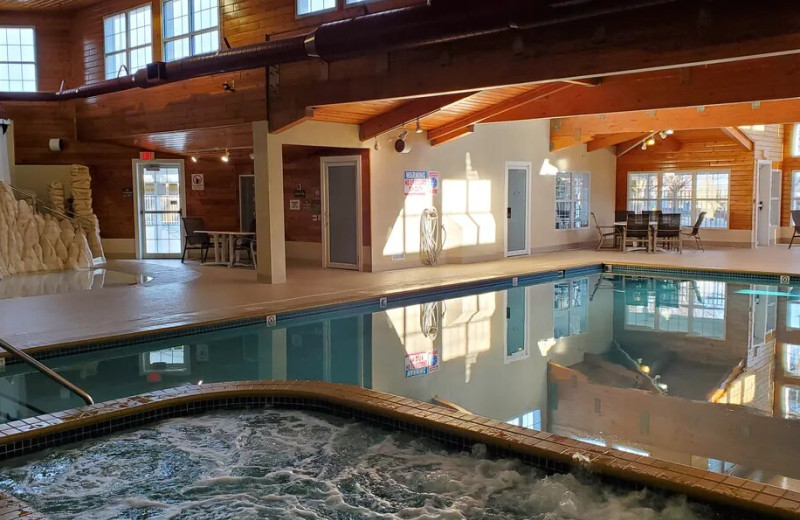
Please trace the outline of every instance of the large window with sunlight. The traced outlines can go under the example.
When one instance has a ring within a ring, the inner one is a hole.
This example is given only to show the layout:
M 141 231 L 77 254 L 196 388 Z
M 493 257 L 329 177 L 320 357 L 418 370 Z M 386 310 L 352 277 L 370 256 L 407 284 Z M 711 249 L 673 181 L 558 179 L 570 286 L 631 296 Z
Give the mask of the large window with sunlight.
M 784 369 L 786 373 L 792 376 L 800 377 L 800 345 L 794 344 L 784 344 L 785 354 L 784 365 Z
M 784 416 L 787 418 L 791 418 L 796 419 L 800 418 L 800 386 L 784 386 L 783 398 L 784 400 Z
M 35 36 L 34 29 L 29 27 L 0 27 L 0 92 L 35 92 L 37 88 L 37 82 L 35 48 Z
M 219 9 L 218 0 L 164 0 L 162 12 L 163 24 L 164 56 L 165 61 L 172 61 L 188 57 L 210 53 L 219 50 L 220 43 L 219 20 Z
M 626 303 L 625 312 L 625 329 L 630 330 L 650 330 L 688 334 L 688 335 L 723 340 L 726 336 L 726 303 L 727 283 L 718 281 L 690 281 L 639 279 L 627 278 L 624 285 Z
M 576 229 L 589 227 L 589 213 L 590 177 L 588 173 L 559 172 L 556 177 L 556 206 L 555 225 L 556 229 Z
M 629 172 L 628 177 L 628 210 L 638 212 L 659 210 L 665 213 L 680 213 L 682 226 L 692 226 L 701 212 L 706 212 L 703 228 L 729 228 L 729 193 L 730 173 L 726 171 L 697 171 L 695 172 Z
M 791 199 L 791 209 L 796 210 L 800 209 L 800 171 L 793 171 L 792 174 Z M 790 221 L 790 225 L 800 225 L 800 222 L 794 223 Z
M 152 62 L 152 19 L 151 6 L 147 4 L 128 11 L 109 16 L 104 19 L 104 39 L 105 73 L 106 79 L 112 79 L 121 75 L 131 74 Z
M 588 279 L 583 278 L 560 283 L 554 284 L 554 309 L 553 314 L 554 332 L 553 336 L 556 340 L 566 337 L 582 334 L 588 332 Z
M 518 417 L 508 420 L 506 423 L 538 431 L 542 431 L 542 410 L 537 409 L 526 413 Z

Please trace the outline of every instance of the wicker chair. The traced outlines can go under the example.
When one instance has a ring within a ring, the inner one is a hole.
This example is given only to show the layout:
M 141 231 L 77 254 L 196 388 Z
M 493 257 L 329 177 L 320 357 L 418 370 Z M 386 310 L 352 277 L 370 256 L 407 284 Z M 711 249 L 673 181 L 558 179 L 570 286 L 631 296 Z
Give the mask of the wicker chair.
M 701 237 L 699 235 L 699 231 L 707 212 L 701 212 L 699 215 L 697 220 L 692 228 L 690 232 L 683 231 L 682 234 L 684 237 L 693 238 L 698 249 L 704 252 L 704 248 Z
M 212 245 L 209 235 L 205 233 L 197 233 L 197 230 L 201 230 L 205 227 L 203 219 L 198 217 L 182 217 L 184 233 L 184 245 L 181 262 L 185 261 L 187 250 L 201 250 L 201 263 L 205 262 L 207 258 L 209 249 Z
M 622 247 L 623 251 L 638 250 L 649 250 L 651 235 L 651 228 L 649 220 L 649 216 L 641 215 L 632 215 L 628 214 L 626 223 L 628 223 L 623 231 L 623 236 Z M 630 242 L 635 247 L 631 249 L 626 248 Z M 645 247 L 641 247 L 640 242 L 645 242 Z
M 680 222 L 682 214 L 678 213 L 659 214 L 658 225 L 654 237 L 654 247 L 658 246 L 659 243 L 666 248 L 670 248 L 676 244 L 678 252 L 682 254 L 682 235 Z
M 591 212 L 591 217 L 598 234 L 598 242 L 594 250 L 599 250 L 603 248 L 605 240 L 611 239 L 611 244 L 606 246 L 607 249 L 613 248 L 614 249 L 618 249 L 618 240 L 621 235 L 614 225 L 608 226 L 601 226 L 598 221 L 594 212 Z

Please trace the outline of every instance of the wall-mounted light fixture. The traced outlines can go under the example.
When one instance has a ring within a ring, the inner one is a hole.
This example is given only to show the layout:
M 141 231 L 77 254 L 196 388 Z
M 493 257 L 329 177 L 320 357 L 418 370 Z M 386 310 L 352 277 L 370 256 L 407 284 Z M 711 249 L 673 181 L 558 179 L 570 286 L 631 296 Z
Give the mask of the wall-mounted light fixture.
M 230 159 L 230 154 L 228 150 L 226 149 L 224 154 L 221 157 L 221 161 L 225 163 L 228 163 Z
M 193 155 L 190 158 L 193 163 L 197 163 L 198 161 L 198 160 L 197 156 Z
M 420 118 L 418 117 L 416 120 L 416 126 L 415 133 L 419 134 L 423 133 L 423 130 L 421 126 Z

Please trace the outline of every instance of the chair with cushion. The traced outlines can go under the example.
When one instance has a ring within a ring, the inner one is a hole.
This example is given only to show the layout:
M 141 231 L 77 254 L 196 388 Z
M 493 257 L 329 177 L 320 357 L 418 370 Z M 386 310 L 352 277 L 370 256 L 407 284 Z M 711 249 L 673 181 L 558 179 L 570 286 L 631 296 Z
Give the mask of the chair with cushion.
M 599 250 L 604 246 L 604 242 L 610 238 L 611 242 L 606 248 L 611 248 L 618 249 L 618 239 L 621 235 L 613 225 L 607 226 L 601 226 L 598 221 L 594 212 L 591 212 L 590 214 L 598 234 L 598 242 L 594 250 Z
M 791 249 L 793 242 L 796 237 L 800 236 L 800 210 L 791 210 L 791 216 L 793 224 L 793 235 L 790 241 L 789 245 L 789 249 Z
M 201 250 L 201 263 L 205 262 L 207 258 L 209 249 L 212 245 L 209 234 L 196 232 L 205 228 L 203 219 L 198 217 L 182 217 L 184 233 L 184 245 L 181 262 L 185 261 L 187 250 Z
M 681 220 L 681 213 L 665 213 L 659 215 L 658 224 L 654 236 L 654 247 L 660 244 L 665 248 L 671 248 L 676 245 L 678 252 L 682 254 L 682 235 L 680 222 Z
M 697 220 L 692 228 L 690 232 L 683 231 L 682 234 L 684 237 L 693 238 L 698 249 L 704 252 L 704 247 L 701 239 L 699 235 L 700 228 L 704 220 L 707 213 L 705 211 L 700 213 Z
M 651 228 L 649 220 L 649 215 L 639 214 L 641 215 L 628 215 L 623 233 L 622 247 L 623 251 L 640 250 L 649 250 L 649 246 L 651 238 Z M 629 249 L 627 247 L 629 243 L 635 247 Z M 645 247 L 640 246 L 644 241 Z

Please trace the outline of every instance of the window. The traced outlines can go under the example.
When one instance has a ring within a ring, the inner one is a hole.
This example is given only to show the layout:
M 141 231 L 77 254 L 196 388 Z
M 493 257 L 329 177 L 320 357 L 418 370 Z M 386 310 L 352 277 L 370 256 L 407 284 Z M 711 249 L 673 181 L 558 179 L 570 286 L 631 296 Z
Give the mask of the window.
M 124 66 L 129 74 L 143 68 L 152 61 L 152 19 L 151 8 L 149 4 L 128 11 L 104 18 L 104 37 L 105 75 L 106 79 L 112 79 L 120 75 L 120 69 Z
M 794 158 L 800 156 L 800 124 L 796 123 L 793 126 L 791 134 L 791 154 Z
M 729 224 L 728 208 L 729 204 L 729 171 L 699 171 L 697 172 L 631 172 L 628 176 L 628 210 L 637 212 L 659 210 L 665 213 L 680 213 L 682 226 L 692 226 L 700 212 L 706 211 L 706 215 L 702 228 L 727 228 Z
M 577 335 L 587 332 L 588 328 L 588 279 L 585 278 L 554 284 L 554 309 L 553 313 L 554 331 L 553 337 L 557 340 L 564 337 Z
M 683 333 L 693 336 L 724 340 L 726 335 L 726 306 L 727 286 L 726 282 L 714 281 L 690 281 L 639 279 L 630 278 L 625 280 L 625 328 L 629 330 L 655 330 L 665 332 Z
M 736 465 L 734 463 L 716 459 L 708 459 L 707 465 L 708 471 L 723 474 L 728 474 L 734 469 Z
M 326 11 L 336 9 L 337 5 L 337 0 L 297 0 L 297 15 L 302 16 Z M 354 1 L 347 0 L 347 4 L 358 3 Z
M 796 386 L 786 386 L 784 389 L 784 414 L 785 418 L 800 419 L 800 387 Z
M 513 419 L 506 421 L 510 424 L 533 430 L 542 431 L 542 414 L 540 408 L 526 413 Z
M 556 229 L 575 229 L 589 227 L 589 211 L 590 178 L 588 173 L 559 172 L 556 177 Z
M 800 171 L 793 171 L 792 174 L 791 201 L 791 210 L 796 210 L 800 209 Z M 795 223 L 790 221 L 790 225 L 800 224 L 800 223 Z
M 784 369 L 788 375 L 800 377 L 800 345 L 792 344 L 784 344 L 785 352 Z
M 23 27 L 0 27 L 0 91 L 7 92 L 35 92 L 37 88 L 34 29 Z
M 162 14 L 164 21 L 163 35 L 164 41 L 164 61 L 172 61 L 192 56 L 210 53 L 218 50 L 220 41 L 218 0 L 164 0 Z

